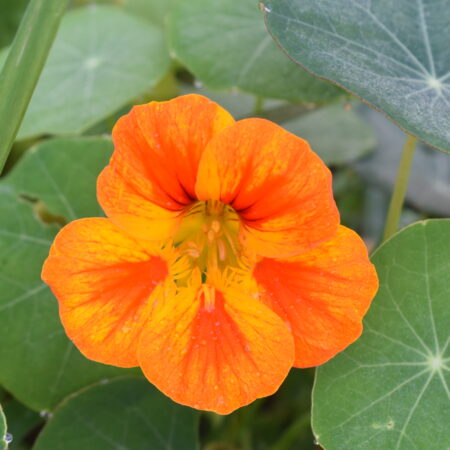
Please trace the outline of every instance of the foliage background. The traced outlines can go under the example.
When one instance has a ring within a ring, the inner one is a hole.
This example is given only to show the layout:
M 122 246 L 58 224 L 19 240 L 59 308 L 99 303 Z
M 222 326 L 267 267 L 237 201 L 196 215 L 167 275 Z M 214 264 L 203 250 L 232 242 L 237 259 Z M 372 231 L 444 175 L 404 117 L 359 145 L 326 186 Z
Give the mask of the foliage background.
M 14 437 L 10 449 L 132 449 L 287 450 L 324 448 L 426 448 L 433 441 L 438 449 L 450 447 L 448 424 L 448 309 L 448 221 L 429 222 L 426 226 L 414 225 L 383 246 L 374 256 L 383 286 L 365 325 L 385 338 L 375 338 L 368 333 L 355 345 L 318 371 L 313 418 L 316 441 L 311 430 L 311 394 L 315 370 L 292 370 L 279 392 L 225 417 L 195 411 L 174 404 L 146 382 L 138 370 L 117 369 L 85 360 L 66 338 L 59 322 L 55 299 L 40 279 L 40 269 L 58 227 L 76 218 L 103 215 L 95 199 L 95 179 L 113 151 L 110 136 L 112 124 L 134 104 L 167 99 L 190 92 L 201 93 L 220 103 L 236 117 L 263 116 L 302 136 L 333 170 L 335 195 L 344 224 L 360 232 L 371 250 L 379 245 L 405 134 L 389 120 L 342 89 L 312 76 L 285 55 L 267 31 L 263 13 L 254 0 L 106 0 L 97 2 L 74 0 L 66 13 L 0 181 L 0 386 L 0 401 L 6 417 L 7 427 L 0 416 L 0 437 L 7 432 Z M 450 216 L 450 157 L 420 143 L 415 156 L 401 227 L 422 219 Z M 286 0 L 262 5 L 270 30 L 294 59 L 300 60 L 308 69 L 343 86 L 372 103 L 376 102 L 358 83 L 342 76 L 350 66 L 330 69 L 315 49 L 334 43 L 308 33 L 308 24 L 293 29 L 294 36 L 306 45 L 292 47 L 291 28 L 282 21 L 298 12 L 300 2 Z M 8 49 L 28 1 L 0 0 L 0 68 L 6 58 Z M 438 116 L 441 128 L 429 124 L 417 132 L 426 141 L 448 151 L 446 103 L 438 100 L 427 117 L 431 123 Z M 398 48 L 389 41 L 389 27 L 381 57 L 372 59 L 383 67 L 383 58 L 393 59 Z M 358 47 L 350 45 L 333 51 L 350 65 Z M 438 65 L 445 55 L 433 32 L 429 35 Z M 414 102 L 430 107 L 434 91 L 425 89 Z M 367 36 L 347 36 L 380 53 Z M 397 118 L 388 105 L 387 113 L 408 129 L 408 116 Z M 342 31 L 342 17 L 337 13 L 330 29 Z M 450 18 L 447 12 L 439 25 L 448 36 Z M 426 58 L 415 43 L 408 42 L 416 58 Z M 343 413 L 348 415 L 347 426 L 335 431 Z M 400 80 L 403 73 L 386 72 L 380 75 Z M 370 29 L 372 23 L 364 14 L 357 19 Z M 443 361 L 438 371 L 433 369 L 433 357 Z M 387 90 L 377 85 L 382 105 Z M 384 384 L 392 387 L 385 396 L 380 390 Z M 329 1 L 316 2 L 329 12 Z M 373 378 L 372 389 L 366 389 L 366 380 Z M 330 21 L 328 12 L 317 25 Z M 441 70 L 448 73 L 450 56 Z M 369 75 L 377 72 L 378 68 L 369 67 Z M 401 15 L 404 0 L 397 4 Z M 414 281 L 414 289 L 406 289 Z

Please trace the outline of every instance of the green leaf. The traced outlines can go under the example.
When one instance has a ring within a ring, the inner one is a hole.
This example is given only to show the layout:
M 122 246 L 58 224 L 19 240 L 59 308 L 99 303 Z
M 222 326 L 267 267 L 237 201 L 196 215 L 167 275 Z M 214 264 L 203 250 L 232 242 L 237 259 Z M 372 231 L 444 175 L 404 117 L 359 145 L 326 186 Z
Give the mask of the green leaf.
M 161 27 L 164 25 L 165 18 L 171 6 L 171 3 L 175 0 L 122 0 L 120 6 L 130 13 L 138 16 L 144 18 L 154 24 Z
M 88 138 L 66 139 L 62 138 L 49 140 L 39 146 L 34 148 L 20 161 L 20 165 L 7 177 L 7 184 L 12 187 L 20 194 L 36 198 L 44 202 L 50 211 L 54 214 L 62 215 L 69 221 L 82 217 L 103 216 L 104 214 L 96 199 L 96 181 L 99 173 L 107 165 L 113 149 L 112 141 L 108 138 Z
M 0 183 L 0 265 L 0 322 L 8 325 L 0 327 L 0 383 L 23 403 L 33 409 L 50 410 L 67 395 L 103 378 L 125 373 L 124 370 L 92 362 L 83 357 L 66 337 L 59 320 L 57 303 L 49 289 L 40 279 L 41 268 L 58 227 L 43 224 L 35 216 L 30 202 L 20 201 L 19 193 L 43 198 L 53 208 L 52 212 L 65 215 L 70 219 L 94 213 L 99 210 L 95 198 L 95 179 L 101 166 L 106 165 L 111 153 L 111 143 L 104 139 L 85 139 L 65 140 L 61 139 L 47 142 L 24 156 L 11 174 Z
M 35 411 L 31 410 L 13 398 L 9 398 L 3 405 L 5 414 L 8 419 L 8 432 L 12 435 L 13 439 L 12 450 L 16 450 L 18 448 L 28 448 L 29 446 L 26 441 L 35 432 L 37 428 L 43 426 L 44 419 L 40 414 Z
M 325 103 L 343 94 L 340 90 L 309 75 L 291 61 L 274 43 L 265 29 L 261 13 L 255 0 L 179 0 L 170 12 L 168 25 L 170 46 L 176 57 L 200 80 L 213 89 L 224 89 L 237 88 L 259 96 L 306 102 Z
M 25 10 L 29 0 L 0 0 L 0 48 L 10 44 L 20 23 L 20 21 Z
M 448 276 L 450 265 L 450 220 L 429 220 L 409 226 L 382 245 L 372 258 L 380 278 L 380 289 L 364 321 L 363 336 L 345 351 L 317 370 L 317 376 L 313 394 L 313 430 L 321 445 L 328 450 L 339 449 L 446 449 L 450 447 L 449 409 L 450 405 L 450 310 L 448 306 L 450 291 Z
M 267 24 L 271 33 L 291 57 L 309 71 L 320 77 L 331 81 L 353 93 L 383 112 L 407 132 L 444 151 L 450 152 L 450 59 L 448 42 L 444 31 L 449 29 L 450 1 L 400 0 L 390 2 L 382 0 L 265 0 L 265 7 Z
M 8 439 L 6 433 L 6 419 L 3 412 L 1 405 L 0 406 L 0 450 L 6 450 L 7 446 L 7 441 Z
M 58 34 L 20 130 L 18 138 L 25 138 L 45 133 L 56 134 L 80 133 L 155 86 L 168 70 L 169 58 L 162 31 L 148 22 L 128 14 L 116 7 L 91 5 L 68 12 L 63 19 Z
M 288 130 L 308 141 L 312 149 L 328 164 L 342 164 L 352 161 L 369 153 L 376 146 L 375 136 L 371 126 L 351 109 L 347 110 L 343 104 L 336 104 L 302 115 L 298 118 L 282 123 L 282 126 Z
M 198 448 L 197 427 L 198 412 L 174 403 L 155 389 L 147 380 L 137 378 L 126 377 L 99 384 L 75 394 L 62 403 L 41 433 L 33 450 L 44 450 L 60 448 L 63 442 L 64 450 L 108 450 L 112 449 L 155 450 L 194 450 Z
M 220 91 L 209 89 L 198 83 L 192 85 L 184 83 L 180 83 L 180 95 L 195 94 L 202 95 L 217 103 L 226 110 L 237 120 L 248 117 L 251 117 L 255 116 L 255 105 L 256 99 L 254 95 L 235 90 L 233 91 Z M 302 108 L 302 105 L 292 105 L 284 100 L 270 99 L 264 99 L 263 104 L 263 110 L 261 115 L 263 116 L 268 112 L 275 108 L 282 107 L 295 107 Z

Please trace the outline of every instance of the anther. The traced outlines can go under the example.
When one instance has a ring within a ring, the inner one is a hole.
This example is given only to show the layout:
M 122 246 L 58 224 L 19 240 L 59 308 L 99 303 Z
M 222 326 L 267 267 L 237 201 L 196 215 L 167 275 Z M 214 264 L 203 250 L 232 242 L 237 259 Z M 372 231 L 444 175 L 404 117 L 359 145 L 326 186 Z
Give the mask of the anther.
M 209 244 L 211 244 L 213 243 L 215 239 L 215 235 L 216 235 L 213 229 L 209 229 L 207 233 L 207 237 Z
M 220 261 L 225 261 L 226 257 L 226 250 L 225 245 L 222 239 L 219 239 L 217 243 L 217 245 L 219 256 Z
M 220 222 L 217 220 L 213 220 L 211 224 L 211 229 L 217 234 L 219 233 L 221 226 L 220 227 Z

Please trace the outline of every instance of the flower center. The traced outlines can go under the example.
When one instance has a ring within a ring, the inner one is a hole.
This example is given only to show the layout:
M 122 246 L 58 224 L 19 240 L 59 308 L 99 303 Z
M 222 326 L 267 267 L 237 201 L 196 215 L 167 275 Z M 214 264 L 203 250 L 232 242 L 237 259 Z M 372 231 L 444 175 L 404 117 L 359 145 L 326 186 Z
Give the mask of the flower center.
M 186 256 L 205 274 L 231 266 L 238 268 L 241 250 L 238 238 L 239 226 L 239 217 L 232 207 L 215 200 L 196 202 L 186 214 L 175 237 L 175 243 Z

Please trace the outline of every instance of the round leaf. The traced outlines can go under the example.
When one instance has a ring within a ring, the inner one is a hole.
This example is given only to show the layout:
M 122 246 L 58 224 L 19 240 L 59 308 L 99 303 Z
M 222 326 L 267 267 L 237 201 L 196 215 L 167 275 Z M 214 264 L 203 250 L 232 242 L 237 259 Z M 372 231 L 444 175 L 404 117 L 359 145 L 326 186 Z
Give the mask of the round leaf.
M 62 215 L 68 222 L 83 217 L 100 216 L 104 215 L 96 199 L 96 186 L 97 176 L 108 163 L 113 147 L 111 139 L 95 137 L 94 138 L 58 139 L 49 140 L 37 147 L 31 149 L 9 176 L 6 183 L 18 192 L 16 193 L 41 200 L 53 214 Z
M 351 109 L 346 109 L 343 104 L 335 104 L 300 116 L 300 117 L 280 124 L 289 131 L 290 131 L 308 141 L 311 147 L 324 161 L 327 165 L 336 164 L 341 164 L 352 161 L 367 154 L 374 148 L 376 143 L 374 133 L 372 128 L 365 120 L 360 117 Z
M 27 443 L 27 439 L 37 428 L 42 426 L 44 422 L 44 419 L 38 412 L 31 410 L 15 399 L 10 397 L 6 399 L 3 405 L 5 415 L 8 419 L 8 431 L 12 440 L 12 450 L 23 450 L 28 447 Z
M 138 16 L 144 18 L 154 24 L 163 27 L 165 19 L 171 5 L 174 0 L 123 0 L 120 4 L 124 9 L 130 13 Z
M 144 379 L 126 377 L 98 384 L 71 396 L 57 409 L 38 438 L 33 450 L 44 450 L 62 448 L 62 443 L 65 450 L 99 450 L 122 449 L 145 450 L 149 449 L 160 450 L 194 450 L 198 448 L 197 429 L 197 412 L 174 403 L 155 389 Z
M 450 220 L 430 220 L 411 225 L 386 242 L 373 256 L 380 280 L 380 289 L 364 321 L 363 336 L 345 351 L 317 370 L 317 376 L 313 394 L 313 429 L 320 444 L 328 450 L 348 448 L 353 449 L 446 449 L 450 447 L 449 411 L 450 407 L 450 310 L 448 306 L 450 291 L 448 276 L 450 265 Z
M 443 151 L 450 152 L 450 49 L 447 38 L 450 27 L 450 1 L 400 0 L 393 2 L 382 0 L 266 0 L 265 7 L 268 28 L 275 38 L 292 58 L 308 70 L 347 89 L 386 114 L 408 132 Z
M 115 7 L 91 5 L 68 12 L 63 19 L 56 39 L 19 132 L 19 139 L 45 133 L 58 134 L 80 133 L 115 111 L 128 102 L 152 88 L 165 74 L 169 66 L 169 57 L 161 30 L 148 22 L 132 16 Z
M 178 0 L 169 15 L 169 35 L 170 45 L 175 55 L 194 75 L 211 88 L 216 89 L 237 88 L 260 96 L 307 102 L 324 103 L 342 94 L 340 90 L 311 76 L 291 61 L 276 45 L 266 31 L 261 13 L 255 0 Z
M 20 200 L 19 194 L 26 192 L 27 196 L 44 198 L 54 208 L 53 213 L 63 214 L 70 218 L 86 215 L 99 210 L 95 198 L 95 180 L 101 166 L 106 165 L 111 153 L 111 142 L 104 139 L 83 139 L 79 140 L 58 140 L 47 142 L 24 157 L 9 176 L 0 183 L 0 265 L 2 269 L 0 277 L 0 331 L 0 383 L 24 404 L 36 410 L 51 409 L 67 395 L 103 378 L 123 374 L 125 370 L 92 362 L 83 357 L 66 337 L 58 316 L 57 302 L 46 285 L 41 280 L 40 275 L 43 262 L 48 254 L 51 243 L 58 229 L 40 222 L 34 214 L 30 202 Z M 84 192 L 90 193 L 90 198 L 86 199 Z

